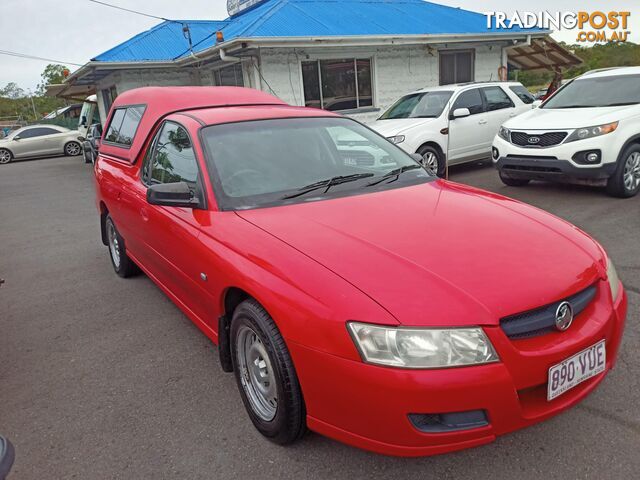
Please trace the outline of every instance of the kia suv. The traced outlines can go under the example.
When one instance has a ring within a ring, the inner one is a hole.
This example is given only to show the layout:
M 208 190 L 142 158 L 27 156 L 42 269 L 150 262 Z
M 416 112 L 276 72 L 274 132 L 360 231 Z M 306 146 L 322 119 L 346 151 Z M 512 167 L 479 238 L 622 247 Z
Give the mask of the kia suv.
M 605 186 L 609 194 L 618 197 L 632 197 L 640 191 L 640 67 L 623 67 L 589 72 L 567 84 L 536 109 L 506 122 L 495 137 L 492 152 L 494 162 L 504 183 L 511 186 L 522 186 L 533 180 L 551 180 Z
M 431 173 L 444 177 L 447 163 L 450 165 L 491 158 L 491 143 L 500 126 L 509 119 L 534 108 L 536 104 L 533 96 L 518 82 L 488 82 L 467 84 L 449 85 L 424 89 L 407 94 L 390 107 L 371 127 L 410 154 L 417 153 L 422 157 L 422 164 Z

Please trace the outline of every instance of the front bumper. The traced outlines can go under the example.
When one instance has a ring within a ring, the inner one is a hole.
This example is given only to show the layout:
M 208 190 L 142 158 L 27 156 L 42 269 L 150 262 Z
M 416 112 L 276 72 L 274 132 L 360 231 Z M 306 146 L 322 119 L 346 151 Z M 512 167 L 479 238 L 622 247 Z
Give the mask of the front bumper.
M 497 136 L 494 140 L 492 147 L 499 152 L 499 157 L 492 160 L 498 171 L 511 178 L 518 179 L 562 181 L 583 180 L 599 181 L 607 179 L 612 176 L 616 168 L 617 152 L 600 138 L 568 143 L 546 148 L 527 148 L 514 145 Z M 600 151 L 602 160 L 597 164 L 590 165 L 580 164 L 573 160 L 575 154 L 587 151 Z
M 623 288 L 612 309 L 607 283 L 601 281 L 596 298 L 575 320 L 569 331 L 514 341 L 508 339 L 499 326 L 484 328 L 501 358 L 501 362 L 479 366 L 438 370 L 406 370 L 375 366 L 331 355 L 294 343 L 289 345 L 304 394 L 307 411 L 307 422 L 310 429 L 350 445 L 388 455 L 407 456 L 421 456 L 439 454 L 481 445 L 492 441 L 498 436 L 539 422 L 557 414 L 579 402 L 595 389 L 615 363 L 623 331 L 627 307 L 627 298 Z M 584 382 L 550 402 L 546 400 L 547 374 L 550 367 L 603 339 L 607 342 L 607 368 L 605 372 Z M 486 426 L 444 433 L 424 433 L 412 425 L 407 415 L 463 412 L 484 410 L 490 423 Z

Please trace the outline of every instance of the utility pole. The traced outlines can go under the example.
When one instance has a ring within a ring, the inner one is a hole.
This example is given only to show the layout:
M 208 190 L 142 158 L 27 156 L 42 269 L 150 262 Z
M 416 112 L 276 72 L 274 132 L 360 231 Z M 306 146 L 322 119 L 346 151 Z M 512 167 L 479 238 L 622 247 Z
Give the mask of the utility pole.
M 37 111 L 36 110 L 34 101 L 33 96 L 33 92 L 29 89 L 28 91 L 30 99 L 33 112 L 34 116 L 34 121 L 37 121 L 38 119 Z

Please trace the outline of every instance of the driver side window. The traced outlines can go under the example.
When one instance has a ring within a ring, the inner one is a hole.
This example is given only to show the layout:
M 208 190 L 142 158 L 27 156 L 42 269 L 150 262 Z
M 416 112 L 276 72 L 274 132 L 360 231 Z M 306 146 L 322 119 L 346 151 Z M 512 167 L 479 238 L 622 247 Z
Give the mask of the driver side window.
M 195 188 L 198 181 L 198 166 L 189 135 L 183 127 L 173 122 L 165 122 L 148 151 L 145 157 L 143 168 L 143 181 L 149 185 L 167 183 L 176 183 L 184 181 Z

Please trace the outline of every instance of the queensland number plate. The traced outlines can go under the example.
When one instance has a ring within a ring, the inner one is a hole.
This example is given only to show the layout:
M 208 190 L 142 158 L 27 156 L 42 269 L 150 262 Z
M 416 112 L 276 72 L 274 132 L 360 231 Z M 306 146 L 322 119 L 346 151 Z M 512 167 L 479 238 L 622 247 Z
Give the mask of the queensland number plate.
M 601 373 L 605 370 L 606 364 L 606 360 L 605 341 L 603 340 L 598 343 L 580 352 L 558 364 L 550 368 L 548 374 L 548 388 L 547 399 L 550 401 L 566 392 L 584 381 Z

